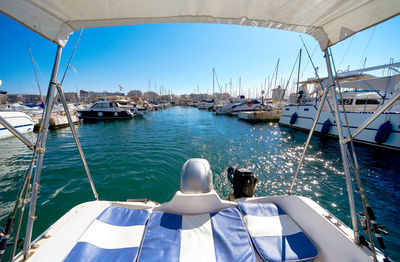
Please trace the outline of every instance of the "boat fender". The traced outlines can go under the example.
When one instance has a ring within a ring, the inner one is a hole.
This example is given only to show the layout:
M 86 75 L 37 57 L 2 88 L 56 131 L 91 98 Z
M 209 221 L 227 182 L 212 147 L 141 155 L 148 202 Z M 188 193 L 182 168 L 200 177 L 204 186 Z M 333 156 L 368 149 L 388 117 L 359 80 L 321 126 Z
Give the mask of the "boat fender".
M 98 114 L 99 117 L 102 117 L 103 115 L 102 111 L 101 113 L 100 111 Z
M 321 130 L 321 134 L 326 135 L 328 134 L 330 129 L 332 125 L 332 123 L 328 118 L 323 124 Z
M 391 123 L 389 122 L 391 121 L 387 121 L 381 125 L 380 126 L 376 134 L 375 139 L 375 140 L 378 144 L 385 143 L 388 139 L 391 133 L 393 128 Z
M 117 117 L 118 115 L 117 111 L 116 113 L 115 111 L 114 116 Z
M 290 120 L 290 124 L 293 125 L 296 121 L 298 117 L 298 115 L 296 112 L 292 114 Z

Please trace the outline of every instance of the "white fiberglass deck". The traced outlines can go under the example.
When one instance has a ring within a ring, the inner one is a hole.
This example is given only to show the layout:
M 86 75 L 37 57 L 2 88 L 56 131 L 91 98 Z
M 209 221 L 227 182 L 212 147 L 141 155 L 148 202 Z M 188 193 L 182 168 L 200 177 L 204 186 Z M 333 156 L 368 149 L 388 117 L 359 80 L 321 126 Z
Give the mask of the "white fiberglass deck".
M 29 261 L 312 261 L 372 261 L 367 249 L 354 244 L 351 237 L 352 231 L 310 199 L 296 196 L 287 196 L 241 199 L 236 202 L 224 201 L 213 191 L 202 194 L 185 194 L 178 191 L 170 202 L 159 205 L 149 202 L 120 202 L 98 201 L 89 202 L 76 206 L 62 217 L 35 241 L 36 248 L 30 250 L 31 254 Z M 22 261 L 22 255 L 18 254 L 15 261 Z

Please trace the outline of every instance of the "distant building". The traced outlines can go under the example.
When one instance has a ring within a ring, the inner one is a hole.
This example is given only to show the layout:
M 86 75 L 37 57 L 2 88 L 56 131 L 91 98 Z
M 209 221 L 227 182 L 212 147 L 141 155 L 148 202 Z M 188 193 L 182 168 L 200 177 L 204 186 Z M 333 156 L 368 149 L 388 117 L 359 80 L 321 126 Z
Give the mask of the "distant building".
M 174 100 L 175 96 L 173 95 L 161 95 L 163 96 L 159 96 L 159 100 L 162 101 L 170 101 Z
M 79 95 L 81 99 L 88 99 L 89 97 L 89 92 L 82 90 L 80 90 L 80 95 Z
M 74 92 L 70 92 L 72 93 L 64 93 L 65 98 L 67 103 L 78 103 L 79 101 L 78 94 Z
M 130 97 L 135 97 L 142 98 L 143 96 L 142 91 L 138 90 L 132 90 L 128 92 L 127 96 Z
M 197 102 L 200 102 L 204 100 L 212 100 L 213 98 L 209 95 L 205 93 L 201 94 L 191 94 L 190 93 L 189 98 Z
M 100 92 L 96 92 L 90 91 L 80 90 L 80 100 L 83 101 L 90 102 L 94 102 L 98 101 L 99 98 L 108 99 L 124 97 L 125 95 L 124 93 L 120 92 L 118 92 L 110 93 L 106 91 Z
M 213 94 L 213 98 L 214 98 L 218 100 L 226 100 L 226 101 L 231 97 L 229 93 L 215 93 Z
M 158 99 L 158 95 L 157 93 L 152 91 L 147 91 L 149 92 L 145 92 L 143 95 L 143 98 L 148 101 L 151 102 L 156 102 Z
M 41 101 L 41 97 L 40 95 L 32 94 L 7 94 L 8 103 L 16 103 L 20 102 L 24 104 L 35 104 L 40 101 Z

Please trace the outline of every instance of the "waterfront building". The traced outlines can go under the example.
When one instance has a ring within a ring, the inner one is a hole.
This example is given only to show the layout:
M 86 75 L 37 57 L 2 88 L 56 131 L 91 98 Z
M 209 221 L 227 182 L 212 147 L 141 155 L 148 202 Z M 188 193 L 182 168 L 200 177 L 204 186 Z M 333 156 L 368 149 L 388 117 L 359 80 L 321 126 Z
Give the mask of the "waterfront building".
M 152 91 L 147 91 L 149 92 L 145 92 L 143 95 L 143 98 L 148 101 L 151 102 L 156 102 L 158 99 L 158 94 L 156 92 Z
M 142 98 L 143 96 L 143 95 L 142 91 L 138 90 L 132 90 L 128 92 L 127 96 L 129 97 L 133 97 Z

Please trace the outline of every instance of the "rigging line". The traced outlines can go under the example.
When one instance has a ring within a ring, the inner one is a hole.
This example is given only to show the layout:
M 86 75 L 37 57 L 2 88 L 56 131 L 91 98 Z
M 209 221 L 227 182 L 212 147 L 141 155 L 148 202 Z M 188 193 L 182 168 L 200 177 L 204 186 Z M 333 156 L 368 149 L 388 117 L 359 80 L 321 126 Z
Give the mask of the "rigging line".
M 309 65 L 310 61 L 310 60 L 308 60 L 302 72 L 300 77 L 303 77 L 305 70 L 306 70 L 308 65 Z M 320 45 L 317 43 L 311 55 L 311 58 L 309 59 L 313 59 L 312 58 L 314 54 L 317 49 L 317 47 Z
M 37 74 L 35 66 L 35 62 L 32 55 L 31 51 L 29 47 L 27 47 L 29 52 L 32 64 L 34 71 L 35 76 L 39 91 L 40 95 L 40 100 L 43 102 L 42 92 L 41 89 Z
M 41 76 L 43 81 L 46 81 L 46 78 L 40 69 L 40 68 L 36 62 L 36 61 L 33 57 L 33 61 L 37 69 Z
M 272 75 L 271 79 L 268 80 L 270 80 L 268 84 L 268 88 L 270 88 L 275 77 L 275 76 L 277 69 L 278 65 L 279 67 L 279 62 L 280 58 L 279 57 L 275 68 Z M 275 80 L 275 84 L 276 86 L 276 82 Z M 274 89 L 276 87 L 275 85 Z
M 300 51 L 297 56 L 291 72 L 289 78 L 287 82 L 284 90 L 280 100 L 282 100 L 284 97 L 287 89 L 290 82 L 290 80 L 295 68 L 296 68 L 297 62 L 300 56 Z
M 7 246 L 7 242 L 8 242 L 13 231 L 15 220 L 16 215 L 19 208 L 20 202 L 21 204 L 21 199 L 24 193 L 29 186 L 32 174 L 34 163 L 37 153 L 36 149 L 38 145 L 38 141 L 37 140 L 35 147 L 34 153 L 28 169 L 23 179 L 23 181 L 20 189 L 18 193 L 17 198 L 14 205 L 13 211 L 9 214 L 6 225 L 5 226 L 1 233 L 0 244 L 0 262 L 2 258 L 2 257 Z
M 339 68 L 340 71 L 340 69 L 342 64 L 345 58 L 346 57 L 351 45 L 352 45 L 352 43 L 355 37 L 355 36 L 354 34 L 351 38 L 350 42 L 342 58 L 338 68 Z
M 215 76 L 220 92 L 222 93 L 220 84 L 219 83 L 216 71 L 215 72 Z
M 82 29 L 79 36 L 74 48 L 67 66 L 62 79 L 60 83 L 60 85 L 61 87 L 63 83 L 67 73 L 70 67 L 71 62 L 78 45 L 79 42 L 83 33 L 84 29 Z
M 26 204 L 27 202 L 26 200 L 29 193 L 30 187 L 30 181 L 31 177 L 29 177 L 29 180 L 24 193 L 24 196 L 23 196 L 21 208 L 19 216 L 17 229 L 16 233 L 14 237 L 14 243 L 11 257 L 10 258 L 10 262 L 13 262 L 14 260 L 15 255 L 17 246 L 18 246 L 20 230 L 22 225 L 23 218 Z
M 371 41 L 373 35 L 376 29 L 376 26 L 374 26 L 369 39 L 365 48 L 362 55 L 359 63 L 360 67 L 361 67 L 365 54 L 368 48 Z
M 370 221 L 371 223 L 370 217 L 370 210 L 374 218 L 371 207 L 370 208 L 360 177 L 360 173 L 357 158 L 354 147 L 353 138 L 352 140 L 347 114 L 343 100 L 342 94 L 339 82 L 338 80 L 337 85 L 339 90 L 339 94 L 342 101 L 342 106 L 345 119 L 346 126 L 349 134 L 350 142 L 351 149 L 353 158 L 351 157 L 347 144 L 344 145 L 346 150 L 347 158 L 352 166 L 353 172 L 355 176 L 359 186 L 362 201 L 364 212 L 366 218 L 367 234 L 370 241 L 372 254 L 374 261 L 377 261 L 375 247 L 372 236 Z M 330 54 L 334 71 L 337 77 L 337 73 L 333 57 L 331 48 L 329 48 L 328 51 Z M 383 239 L 382 242 L 383 244 Z
M 321 90 L 324 90 L 324 88 L 321 80 L 318 74 L 318 71 L 315 66 L 310 55 L 306 46 L 301 35 L 299 35 L 300 38 L 306 51 L 309 58 L 309 60 L 313 68 L 317 79 L 319 84 L 320 84 Z M 334 116 L 333 109 L 329 100 L 328 98 L 327 101 L 329 108 L 331 112 L 331 115 Z M 317 94 L 318 96 L 318 91 Z M 328 86 L 327 88 L 329 88 Z

